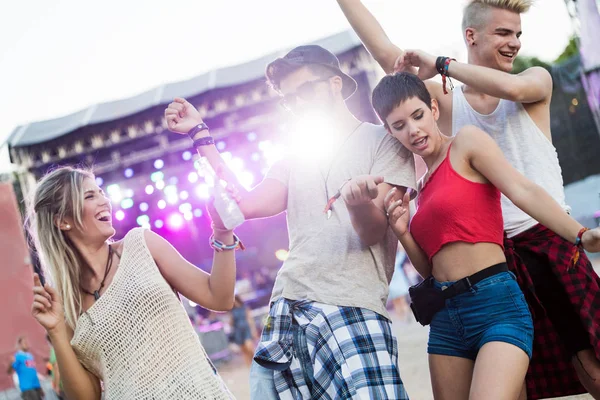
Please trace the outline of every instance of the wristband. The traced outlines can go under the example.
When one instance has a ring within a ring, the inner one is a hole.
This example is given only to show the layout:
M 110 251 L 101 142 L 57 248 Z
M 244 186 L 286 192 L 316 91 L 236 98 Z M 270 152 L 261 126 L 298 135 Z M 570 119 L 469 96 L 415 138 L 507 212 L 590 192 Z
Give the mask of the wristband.
M 193 146 L 195 149 L 202 146 L 205 146 L 214 144 L 214 138 L 211 136 L 207 136 L 196 140 L 193 142 Z
M 204 130 L 209 130 L 209 128 L 207 124 L 203 122 L 194 127 L 188 132 L 188 136 L 193 140 L 195 135 L 199 132 L 200 132 Z

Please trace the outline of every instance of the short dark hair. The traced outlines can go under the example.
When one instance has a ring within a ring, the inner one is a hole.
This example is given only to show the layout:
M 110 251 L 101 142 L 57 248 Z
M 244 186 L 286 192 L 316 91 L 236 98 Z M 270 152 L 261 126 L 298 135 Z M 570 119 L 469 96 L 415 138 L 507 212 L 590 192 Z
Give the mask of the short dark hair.
M 335 70 L 324 65 L 318 64 L 292 65 L 281 63 L 282 64 L 273 65 L 267 72 L 267 82 L 269 86 L 278 92 L 280 92 L 280 85 L 281 81 L 294 72 L 301 68 L 306 67 L 314 74 L 320 78 L 326 78 L 336 76 Z
M 372 105 L 381 120 L 388 129 L 386 120 L 389 115 L 394 109 L 407 100 L 416 97 L 422 101 L 431 109 L 431 97 L 423 81 L 415 75 L 407 72 L 400 72 L 392 75 L 388 75 L 381 79 L 373 91 L 372 98 Z

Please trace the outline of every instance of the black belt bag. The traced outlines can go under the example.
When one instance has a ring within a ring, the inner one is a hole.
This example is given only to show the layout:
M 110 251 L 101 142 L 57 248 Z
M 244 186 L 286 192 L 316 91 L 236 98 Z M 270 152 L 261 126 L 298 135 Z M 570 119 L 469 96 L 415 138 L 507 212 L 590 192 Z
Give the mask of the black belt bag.
M 490 267 L 457 281 L 446 289 L 442 291 L 434 286 L 434 276 L 427 277 L 423 282 L 409 288 L 409 293 L 411 300 L 410 306 L 417 321 L 424 326 L 429 325 L 437 312 L 444 308 L 446 300 L 468 291 L 476 284 L 482 280 L 497 274 L 508 271 L 507 263 L 501 263 Z

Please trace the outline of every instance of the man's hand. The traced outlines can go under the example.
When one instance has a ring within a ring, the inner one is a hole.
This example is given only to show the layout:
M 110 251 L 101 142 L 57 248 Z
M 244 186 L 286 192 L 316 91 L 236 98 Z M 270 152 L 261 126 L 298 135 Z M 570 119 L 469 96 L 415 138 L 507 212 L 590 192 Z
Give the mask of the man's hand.
M 164 113 L 168 128 L 171 131 L 178 134 L 186 134 L 193 128 L 203 122 L 199 112 L 197 111 L 195 107 L 183 98 L 175 98 L 173 102 L 166 108 Z M 202 131 L 207 134 L 207 131 Z
M 585 232 L 582 236 L 582 244 L 585 250 L 589 252 L 595 253 L 600 252 L 600 227 L 598 228 L 592 229 Z
M 348 206 L 358 206 L 370 203 L 372 200 L 377 198 L 378 194 L 378 185 L 384 182 L 384 178 L 375 176 L 363 175 L 348 181 L 343 187 L 341 191 L 341 197 Z
M 415 72 L 420 79 L 424 81 L 435 77 L 438 73 L 436 66 L 436 62 L 437 58 L 425 52 L 418 50 L 408 50 L 396 61 L 395 70 L 400 71 L 411 71 L 411 68 L 419 69 Z

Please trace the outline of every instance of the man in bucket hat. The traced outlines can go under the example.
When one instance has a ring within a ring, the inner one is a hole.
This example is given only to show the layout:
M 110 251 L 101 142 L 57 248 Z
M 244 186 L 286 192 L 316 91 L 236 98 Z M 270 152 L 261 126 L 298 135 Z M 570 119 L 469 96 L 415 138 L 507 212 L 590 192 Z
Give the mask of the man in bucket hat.
M 319 46 L 301 46 L 269 64 L 266 70 L 267 81 L 281 96 L 282 104 L 304 128 L 299 130 L 297 137 L 303 144 L 304 151 L 276 163 L 258 186 L 247 192 L 241 189 L 237 200 L 246 219 L 263 218 L 287 211 L 290 248 L 288 257 L 278 274 L 272 294 L 270 311 L 255 356 L 250 377 L 252 399 L 261 400 L 275 399 L 352 398 L 408 399 L 399 373 L 397 344 L 386 307 L 389 282 L 393 273 L 397 240 L 389 228 L 383 204 L 384 197 L 392 187 L 396 186 L 401 197 L 408 188 L 415 188 L 414 161 L 411 154 L 381 126 L 358 121 L 346 107 L 345 100 L 355 92 L 357 85 L 353 78 L 341 71 L 339 61 L 334 54 Z M 196 110 L 183 99 L 176 99 L 166 112 L 169 129 L 178 133 L 187 133 L 203 122 Z M 213 143 L 198 146 L 198 151 L 216 164 L 221 163 Z M 196 144 L 209 136 L 208 129 L 193 134 Z M 233 174 L 226 171 L 226 180 L 231 184 Z M 325 154 L 323 159 L 314 159 L 317 153 Z M 309 140 L 310 132 L 320 132 Z

